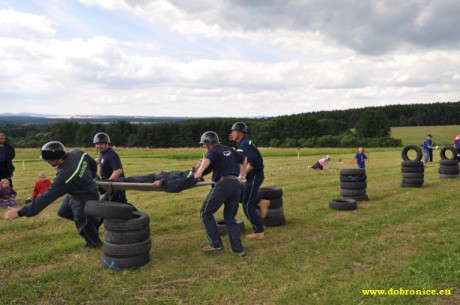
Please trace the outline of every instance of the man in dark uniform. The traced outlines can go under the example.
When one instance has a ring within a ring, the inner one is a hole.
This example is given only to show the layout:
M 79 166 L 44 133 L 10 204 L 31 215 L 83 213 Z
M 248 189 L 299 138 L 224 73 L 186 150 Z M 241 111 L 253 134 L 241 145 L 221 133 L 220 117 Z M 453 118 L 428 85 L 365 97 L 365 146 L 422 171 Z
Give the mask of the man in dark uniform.
M 102 242 L 98 235 L 98 230 L 94 218 L 85 214 L 84 209 L 85 203 L 89 200 L 98 200 L 99 195 L 96 184 L 93 179 L 96 177 L 97 169 L 97 165 L 95 160 L 84 152 L 76 149 L 66 152 L 64 145 L 57 141 L 52 141 L 45 144 L 41 150 L 41 158 L 54 167 L 56 167 L 56 176 L 54 181 L 44 193 L 38 196 L 30 203 L 19 209 L 13 208 L 9 208 L 5 214 L 5 218 L 10 221 L 22 216 L 31 217 L 36 215 L 57 199 L 66 194 L 57 211 L 58 216 L 74 221 L 78 232 L 86 241 L 85 247 L 90 248 L 94 248 L 102 246 Z
M 245 178 L 245 170 L 247 163 L 247 159 L 241 154 L 229 147 L 221 145 L 217 134 L 212 131 L 207 131 L 201 135 L 200 144 L 206 147 L 208 151 L 206 157 L 202 160 L 202 164 L 195 174 L 195 179 L 201 179 L 204 173 L 213 172 L 212 179 L 216 183 L 204 201 L 200 212 L 201 220 L 206 232 L 210 245 L 203 248 L 201 251 L 208 252 L 223 251 L 223 244 L 213 214 L 224 204 L 224 218 L 227 228 L 232 252 L 237 254 L 241 257 L 246 255 L 239 236 L 240 231 L 239 226 L 234 218 L 238 205 L 240 193 L 240 183 L 244 182 Z
M 246 236 L 246 238 L 253 239 L 265 239 L 264 229 L 256 209 L 258 204 L 260 205 L 262 219 L 264 217 L 268 208 L 269 201 L 260 199 L 258 195 L 259 189 L 264 179 L 264 166 L 263 159 L 259 151 L 252 141 L 246 135 L 248 131 L 248 128 L 246 124 L 242 122 L 237 122 L 232 125 L 230 136 L 230 140 L 237 142 L 235 149 L 247 157 L 248 163 L 246 170 L 246 182 L 242 187 L 242 191 L 240 201 L 242 204 L 244 212 L 253 227 L 254 232 Z
M 13 188 L 12 176 L 15 169 L 14 165 L 13 165 L 12 161 L 15 157 L 15 151 L 14 147 L 6 142 L 6 137 L 4 133 L 0 133 L 0 179 L 8 179 L 10 187 Z
M 117 179 L 125 177 L 121 161 L 117 153 L 110 146 L 111 142 L 109 136 L 103 132 L 99 132 L 94 136 L 93 143 L 99 153 L 99 157 L 95 160 L 100 166 L 100 175 L 103 180 L 114 181 Z M 127 203 L 126 192 L 123 190 L 116 190 L 109 192 L 103 192 L 103 196 L 100 201 L 111 201 L 123 203 Z

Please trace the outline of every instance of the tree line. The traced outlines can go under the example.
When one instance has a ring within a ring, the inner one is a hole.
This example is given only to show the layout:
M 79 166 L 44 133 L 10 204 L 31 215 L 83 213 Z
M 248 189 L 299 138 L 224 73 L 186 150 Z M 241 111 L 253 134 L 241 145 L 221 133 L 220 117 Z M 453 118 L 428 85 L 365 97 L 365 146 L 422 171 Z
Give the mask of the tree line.
M 230 145 L 228 138 L 232 124 L 237 121 L 244 121 L 249 127 L 249 135 L 258 146 L 269 147 L 349 147 L 364 146 L 368 147 L 385 146 L 402 146 L 401 140 L 389 138 L 390 130 L 389 121 L 384 112 L 377 110 L 366 110 L 361 115 L 352 132 L 347 123 L 340 120 L 329 118 L 322 118 L 318 119 L 308 114 L 300 114 L 270 118 L 255 119 L 227 118 L 199 119 L 151 124 L 139 123 L 132 123 L 121 120 L 106 124 L 100 124 L 73 122 L 64 122 L 48 125 L 30 125 L 24 126 L 8 125 L 1 128 L 15 147 L 40 147 L 45 143 L 52 140 L 57 140 L 70 147 L 88 147 L 93 145 L 93 136 L 99 132 L 106 132 L 110 137 L 113 145 L 124 147 L 147 147 L 154 148 L 177 147 L 196 147 L 203 132 L 210 130 L 217 132 L 223 144 Z

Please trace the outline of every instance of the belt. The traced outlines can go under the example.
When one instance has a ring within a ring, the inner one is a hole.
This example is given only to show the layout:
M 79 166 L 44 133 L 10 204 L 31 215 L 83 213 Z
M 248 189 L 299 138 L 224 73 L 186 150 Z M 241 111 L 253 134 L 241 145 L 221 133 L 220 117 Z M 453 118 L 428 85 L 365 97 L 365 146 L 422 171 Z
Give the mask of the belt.
M 220 182 L 224 180 L 237 180 L 238 178 L 237 176 L 233 175 L 225 175 L 227 176 L 222 176 L 216 181 L 219 182 Z

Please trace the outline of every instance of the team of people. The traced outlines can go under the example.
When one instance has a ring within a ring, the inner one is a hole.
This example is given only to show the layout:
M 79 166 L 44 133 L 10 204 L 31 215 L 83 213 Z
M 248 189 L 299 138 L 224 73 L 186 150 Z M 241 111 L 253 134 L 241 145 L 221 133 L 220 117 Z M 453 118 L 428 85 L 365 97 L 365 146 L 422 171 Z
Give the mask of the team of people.
M 2 206 L 9 206 L 4 218 L 10 221 L 23 216 L 32 217 L 38 214 L 55 200 L 65 195 L 58 208 L 57 215 L 74 222 L 77 230 L 86 242 L 84 247 L 95 248 L 102 246 L 98 231 L 100 223 L 97 219 L 84 213 L 85 203 L 89 200 L 98 200 L 100 192 L 103 200 L 127 203 L 125 191 L 114 190 L 107 192 L 97 187 L 96 180 L 101 179 L 107 181 L 144 181 L 149 178 L 157 186 L 167 190 L 168 182 L 170 192 L 177 192 L 194 184 L 208 174 L 212 173 L 213 186 L 204 201 L 200 210 L 200 216 L 209 244 L 201 250 L 207 253 L 222 251 L 224 246 L 216 225 L 214 214 L 222 206 L 232 252 L 241 257 L 246 255 L 240 236 L 240 229 L 235 219 L 240 201 L 245 215 L 251 224 L 254 231 L 245 238 L 256 240 L 265 238 L 265 233 L 259 215 L 263 218 L 271 202 L 258 198 L 259 189 L 264 180 L 264 166 L 263 157 L 251 139 L 247 136 L 248 128 L 244 122 L 237 122 L 231 127 L 229 139 L 237 143 L 235 148 L 222 145 L 217 134 L 213 131 L 207 131 L 202 134 L 199 144 L 207 150 L 206 156 L 189 171 L 181 172 L 166 172 L 142 176 L 125 177 L 123 167 L 119 156 L 111 146 L 110 137 L 101 131 L 94 136 L 93 143 L 99 154 L 98 158 L 94 159 L 83 151 L 76 149 L 67 151 L 63 144 L 57 141 L 48 142 L 41 149 L 40 158 L 56 169 L 56 176 L 52 184 L 44 173 L 40 173 L 32 195 L 21 209 L 15 208 L 17 195 L 12 186 L 12 177 L 14 169 L 12 162 L 15 156 L 14 148 L 6 142 L 6 136 L 0 132 L 0 193 Z M 424 163 L 428 162 L 430 153 L 434 146 L 430 133 L 423 144 Z M 365 168 L 365 162 L 368 158 L 361 146 L 354 157 L 359 168 Z M 327 155 L 308 168 L 323 170 L 332 159 Z M 456 135 L 454 144 L 460 158 L 460 135 Z M 96 176 L 98 164 L 101 177 Z

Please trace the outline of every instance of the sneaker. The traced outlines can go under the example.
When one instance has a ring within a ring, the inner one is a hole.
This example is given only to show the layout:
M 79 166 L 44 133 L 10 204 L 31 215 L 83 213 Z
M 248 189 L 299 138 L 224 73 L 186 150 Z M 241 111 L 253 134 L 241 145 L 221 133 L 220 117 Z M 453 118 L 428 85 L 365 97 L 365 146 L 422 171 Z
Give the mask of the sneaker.
M 309 165 L 307 168 L 307 169 L 311 169 L 313 167 Z
M 261 233 L 254 233 L 246 235 L 246 237 L 247 239 L 260 240 L 265 238 L 265 236 L 264 232 L 259 232 Z
M 223 249 L 223 247 L 215 247 L 211 245 L 204 247 L 201 249 L 203 252 L 210 253 L 220 251 L 224 250 Z
M 270 206 L 270 201 L 265 199 L 261 199 L 258 205 L 259 205 L 260 212 L 260 216 L 263 220 L 266 216 L 268 211 L 269 204 Z
M 240 257 L 242 257 L 246 256 L 246 252 L 244 250 L 240 252 L 235 252 L 232 250 L 230 251 L 235 254 L 236 254 Z

